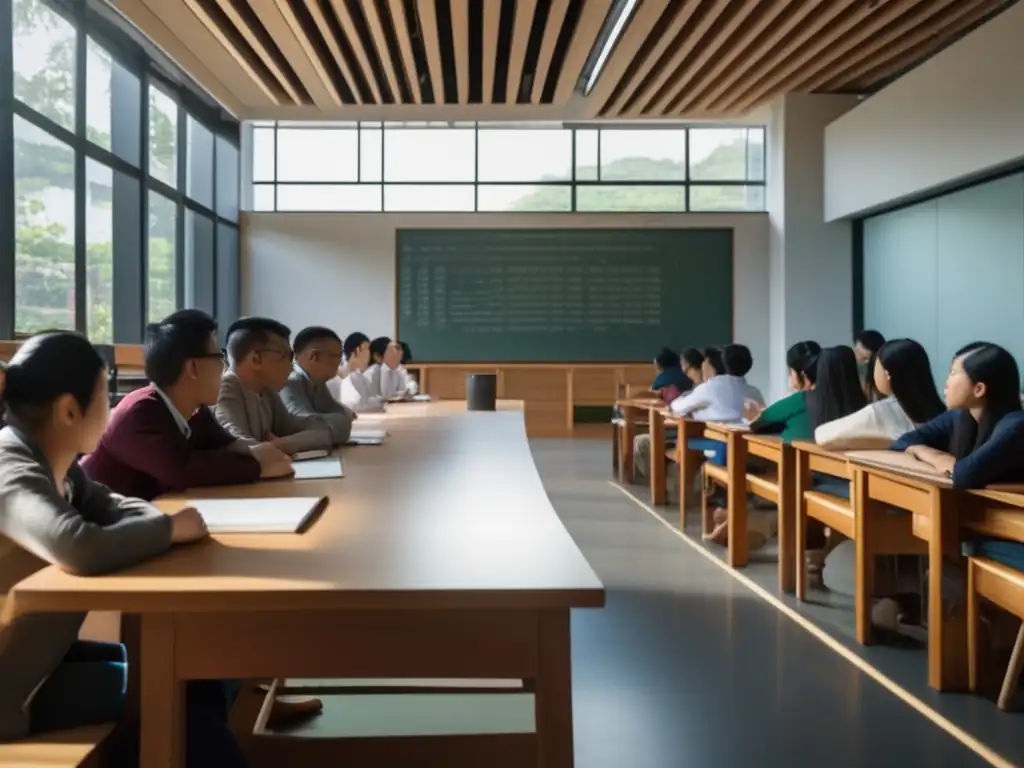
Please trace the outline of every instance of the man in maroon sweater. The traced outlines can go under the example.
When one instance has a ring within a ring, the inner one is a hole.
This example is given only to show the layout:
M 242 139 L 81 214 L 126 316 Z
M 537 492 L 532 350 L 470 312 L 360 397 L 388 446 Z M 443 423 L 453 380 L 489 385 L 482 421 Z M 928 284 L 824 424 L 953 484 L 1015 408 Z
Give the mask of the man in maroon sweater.
M 145 352 L 146 376 L 153 383 L 126 396 L 113 411 L 97 450 L 80 461 L 88 476 L 124 495 L 149 500 L 163 494 L 204 486 L 249 483 L 263 478 L 289 475 L 292 470 L 289 458 L 271 444 L 248 447 L 235 440 L 216 420 L 208 407 L 217 401 L 224 358 L 215 338 L 216 322 L 200 310 L 183 310 L 148 328 Z
M 83 469 L 94 480 L 123 495 L 150 500 L 163 494 L 204 486 L 250 483 L 265 478 L 286 476 L 292 473 L 291 459 L 269 442 L 247 448 L 221 427 L 207 407 L 217 402 L 224 359 L 216 338 L 217 322 L 203 311 L 181 310 L 148 327 L 144 354 L 146 375 L 151 384 L 125 397 L 113 411 L 97 449 L 79 462 Z M 271 714 L 270 727 L 282 727 L 321 713 L 323 703 L 314 697 L 275 701 Z

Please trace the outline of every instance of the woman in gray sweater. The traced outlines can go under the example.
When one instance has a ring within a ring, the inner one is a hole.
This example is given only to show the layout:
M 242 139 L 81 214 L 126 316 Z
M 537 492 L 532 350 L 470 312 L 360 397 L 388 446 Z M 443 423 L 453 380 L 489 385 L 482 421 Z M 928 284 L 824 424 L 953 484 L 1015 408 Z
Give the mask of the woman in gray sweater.
M 0 431 L 0 602 L 15 583 L 50 563 L 77 574 L 94 575 L 129 567 L 160 555 L 172 546 L 203 539 L 208 533 L 200 514 L 190 507 L 166 516 L 144 501 L 123 497 L 88 479 L 78 465 L 77 457 L 96 448 L 109 414 L 106 366 L 87 339 L 70 331 L 40 334 L 26 341 L 0 373 L 0 411 L 6 424 Z M 85 642 L 77 639 L 85 614 L 29 614 L 0 627 L 0 740 L 13 740 L 40 732 L 121 720 L 126 686 L 127 662 L 123 645 Z M 206 682 L 188 691 L 187 765 L 245 766 L 245 760 L 226 725 L 228 703 L 225 684 Z M 109 747 L 117 751 L 109 763 L 124 767 L 137 763 L 136 739 L 132 733 L 120 732 Z

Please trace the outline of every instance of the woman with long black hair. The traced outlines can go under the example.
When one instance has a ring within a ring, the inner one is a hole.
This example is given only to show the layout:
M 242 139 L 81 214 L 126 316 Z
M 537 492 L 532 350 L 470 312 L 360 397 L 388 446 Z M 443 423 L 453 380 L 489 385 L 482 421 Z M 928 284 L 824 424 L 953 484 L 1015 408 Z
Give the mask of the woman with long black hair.
M 884 449 L 901 435 L 945 412 L 946 408 L 936 389 L 927 352 L 918 342 L 908 339 L 897 339 L 885 343 L 877 352 L 872 376 L 875 389 L 881 397 L 853 413 L 818 426 L 814 434 L 816 443 L 832 450 L 848 450 L 874 448 Z
M 994 344 L 973 344 L 958 351 L 953 360 L 945 388 L 945 399 L 948 411 L 900 437 L 892 446 L 893 450 L 904 451 L 949 476 L 955 489 L 979 488 L 993 483 L 1024 481 L 1024 412 L 1021 405 L 1019 368 L 1013 356 L 1003 348 Z

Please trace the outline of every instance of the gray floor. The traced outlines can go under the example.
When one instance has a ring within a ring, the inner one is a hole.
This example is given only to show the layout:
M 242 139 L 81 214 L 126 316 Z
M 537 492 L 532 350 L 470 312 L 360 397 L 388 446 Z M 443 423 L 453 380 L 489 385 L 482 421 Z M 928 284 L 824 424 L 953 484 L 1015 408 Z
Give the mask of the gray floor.
M 665 768 L 749 766 L 981 766 L 987 763 L 697 552 L 607 482 L 611 475 L 607 441 L 533 441 L 534 457 L 555 509 L 607 587 L 607 606 L 601 611 L 578 611 L 573 618 L 574 697 L 577 768 Z M 932 695 L 926 687 L 913 693 L 929 700 L 947 699 L 945 716 L 958 720 L 1014 762 L 1024 763 L 1024 741 L 1018 717 L 1000 714 L 991 703 L 973 697 Z M 480 708 L 470 703 L 448 714 L 473 730 L 518 730 L 530 720 L 530 702 L 515 696 L 493 707 L 495 718 L 482 717 Z M 324 715 L 309 730 L 310 737 L 359 731 L 352 697 L 328 698 Z M 925 674 L 922 652 L 871 649 L 891 678 L 895 669 L 922 682 Z M 774 592 L 774 563 L 746 569 Z M 445 733 L 436 703 L 427 705 L 431 721 L 414 729 Z M 843 638 L 843 609 L 835 608 L 831 631 Z

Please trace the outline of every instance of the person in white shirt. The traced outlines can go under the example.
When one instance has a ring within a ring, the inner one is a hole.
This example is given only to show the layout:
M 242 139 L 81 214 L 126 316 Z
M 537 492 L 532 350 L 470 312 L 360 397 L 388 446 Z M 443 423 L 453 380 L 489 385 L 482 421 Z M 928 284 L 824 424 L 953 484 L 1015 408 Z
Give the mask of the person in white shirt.
M 763 398 L 758 390 L 747 383 L 743 375 L 728 374 L 725 360 L 727 351 L 733 370 L 749 371 L 753 361 L 746 363 L 750 356 L 749 349 L 740 345 L 730 345 L 724 350 L 713 348 L 704 349 L 704 381 L 689 392 L 672 401 L 669 408 L 674 414 L 701 421 L 733 422 L 742 420 L 744 402 L 749 399 L 763 404 Z
M 375 393 L 371 382 L 366 373 L 370 362 L 370 342 L 366 335 L 358 332 L 350 334 L 343 343 L 345 376 L 340 375 L 327 383 L 328 389 L 334 398 L 357 413 L 379 412 L 384 410 L 384 399 Z
M 388 337 L 379 337 L 370 342 L 370 352 L 372 363 L 367 372 L 373 394 L 380 396 L 385 401 L 410 398 L 418 393 L 418 384 L 402 365 L 403 347 L 399 342 L 393 341 Z
M 874 379 L 874 387 L 882 398 L 848 415 L 817 426 L 815 430 L 815 442 L 830 450 L 884 449 L 901 436 L 944 412 L 945 406 L 936 389 L 927 352 L 918 342 L 908 339 L 897 339 L 885 343 L 876 353 L 874 369 L 867 373 Z

